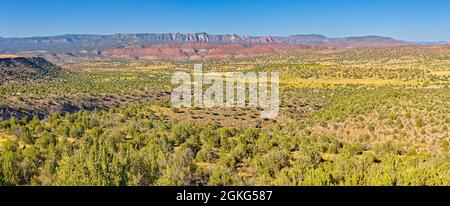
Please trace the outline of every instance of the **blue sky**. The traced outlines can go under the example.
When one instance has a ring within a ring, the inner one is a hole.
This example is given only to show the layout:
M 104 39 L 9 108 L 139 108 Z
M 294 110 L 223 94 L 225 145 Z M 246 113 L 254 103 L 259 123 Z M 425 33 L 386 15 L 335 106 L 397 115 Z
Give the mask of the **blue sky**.
M 399 39 L 413 41 L 450 41 L 450 1 L 446 0 L 294 0 L 222 0 L 183 0 L 155 0 L 151 1 L 136 0 L 5 0 L 0 0 L 1 9 L 0 16 L 0 36 L 7 37 L 44 36 L 71 33 L 107 34 L 120 33 L 137 33 L 148 32 L 153 33 L 178 32 L 182 33 L 205 32 L 215 34 L 231 33 L 257 36 L 270 35 L 286 36 L 293 34 L 322 34 L 332 37 L 375 35 L 389 36 Z

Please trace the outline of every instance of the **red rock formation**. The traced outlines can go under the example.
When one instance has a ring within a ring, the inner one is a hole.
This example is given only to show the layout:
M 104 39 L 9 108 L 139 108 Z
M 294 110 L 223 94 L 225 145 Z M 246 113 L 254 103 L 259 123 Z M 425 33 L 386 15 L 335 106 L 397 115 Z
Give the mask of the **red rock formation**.
M 254 45 L 232 44 L 220 44 L 198 43 L 165 43 L 163 44 L 158 44 L 146 46 L 134 45 L 121 48 L 107 50 L 101 53 L 103 56 L 115 58 L 142 58 L 165 59 L 189 59 L 193 60 L 217 58 L 240 57 L 246 57 L 271 54 L 278 51 L 289 50 L 298 50 L 313 49 L 315 50 L 328 48 L 321 46 L 307 46 L 284 44 L 258 44 Z

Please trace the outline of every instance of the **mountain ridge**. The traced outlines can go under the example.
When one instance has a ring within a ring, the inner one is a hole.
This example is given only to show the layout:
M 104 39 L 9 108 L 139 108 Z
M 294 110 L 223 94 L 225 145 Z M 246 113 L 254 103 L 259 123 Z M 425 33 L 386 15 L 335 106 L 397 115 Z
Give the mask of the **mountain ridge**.
M 378 46 L 397 46 L 411 44 L 405 41 L 397 40 L 390 37 L 375 36 L 375 35 L 355 37 L 331 38 L 324 35 L 314 34 L 298 34 L 285 37 L 279 36 L 254 36 L 231 34 L 209 34 L 202 32 L 200 33 L 190 33 L 186 34 L 178 33 L 121 33 L 108 35 L 94 34 L 68 34 L 53 36 L 14 38 L 0 38 L 0 53 L 14 53 L 40 50 L 57 53 L 64 52 L 77 52 L 83 50 L 97 50 L 101 51 L 113 48 L 118 48 L 134 44 L 146 45 L 164 43 L 200 43 L 223 44 L 287 44 L 316 45 L 338 47 L 355 47 Z

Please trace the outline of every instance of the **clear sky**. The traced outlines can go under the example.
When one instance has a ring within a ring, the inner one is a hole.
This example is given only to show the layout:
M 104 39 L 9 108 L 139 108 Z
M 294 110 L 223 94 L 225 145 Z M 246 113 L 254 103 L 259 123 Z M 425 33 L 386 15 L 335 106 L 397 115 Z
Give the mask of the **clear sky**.
M 71 33 L 78 34 L 88 34 L 142 33 L 146 32 L 155 33 L 175 32 L 186 33 L 205 32 L 213 34 L 233 33 L 256 36 L 271 35 L 285 36 L 293 34 L 322 34 L 332 37 L 375 35 L 389 36 L 399 39 L 411 41 L 450 41 L 450 0 L 275 0 L 271 1 L 267 0 L 157 0 L 0 0 L 0 36 L 5 37 L 45 36 Z

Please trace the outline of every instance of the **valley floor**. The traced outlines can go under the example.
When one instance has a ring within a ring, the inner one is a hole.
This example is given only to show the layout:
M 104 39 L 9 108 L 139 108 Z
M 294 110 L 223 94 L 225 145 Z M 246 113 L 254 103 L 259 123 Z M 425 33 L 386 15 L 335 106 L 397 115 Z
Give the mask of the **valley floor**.
M 386 48 L 358 49 L 335 52 L 284 52 L 262 57 L 210 60 L 203 62 L 204 70 L 220 72 L 237 71 L 280 71 L 280 86 L 281 104 L 279 117 L 275 120 L 260 119 L 258 108 L 175 108 L 170 105 L 171 75 L 176 71 L 192 71 L 194 61 L 145 60 L 115 61 L 87 61 L 62 65 L 69 73 L 43 81 L 0 84 L 0 185 L 390 185 L 449 185 L 450 181 L 450 88 L 450 55 L 435 50 L 411 47 Z

